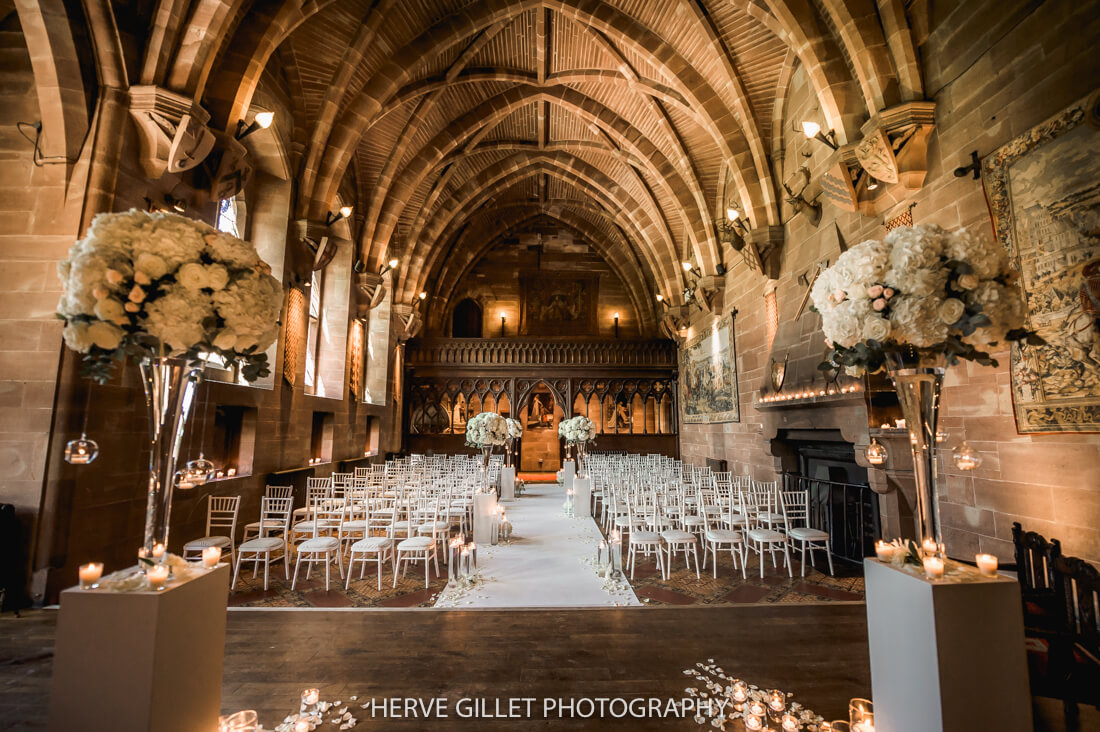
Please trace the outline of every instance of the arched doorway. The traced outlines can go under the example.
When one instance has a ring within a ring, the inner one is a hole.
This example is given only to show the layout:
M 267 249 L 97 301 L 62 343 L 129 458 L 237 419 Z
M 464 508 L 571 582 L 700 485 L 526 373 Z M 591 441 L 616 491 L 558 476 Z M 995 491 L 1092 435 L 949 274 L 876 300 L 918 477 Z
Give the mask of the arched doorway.
M 452 336 L 456 338 L 482 338 L 482 309 L 475 300 L 467 298 L 459 302 L 454 309 L 452 321 Z
M 545 383 L 539 383 L 529 394 L 517 414 L 518 418 L 525 427 L 518 458 L 519 470 L 527 472 L 555 472 L 561 468 L 561 458 L 560 443 L 558 436 L 558 424 L 565 415 L 555 395 Z

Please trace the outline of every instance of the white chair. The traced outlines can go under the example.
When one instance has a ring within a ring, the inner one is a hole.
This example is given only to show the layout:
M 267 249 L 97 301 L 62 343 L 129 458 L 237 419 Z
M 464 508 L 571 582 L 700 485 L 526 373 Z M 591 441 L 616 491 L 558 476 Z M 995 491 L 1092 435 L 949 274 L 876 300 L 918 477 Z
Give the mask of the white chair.
M 311 516 L 315 506 L 321 501 L 332 497 L 333 493 L 332 484 L 330 478 L 307 478 L 306 501 L 306 506 L 295 509 L 293 513 L 295 520 L 307 518 Z
M 697 580 L 700 576 L 699 559 L 697 550 L 698 540 L 695 534 L 681 528 L 666 528 L 659 533 L 660 538 L 664 541 L 667 554 L 667 562 L 665 562 L 663 578 L 667 580 L 671 572 L 672 562 L 675 554 L 682 550 L 684 554 L 686 567 L 690 570 L 690 558 L 694 556 Z M 683 516 L 683 507 L 682 502 L 680 506 L 681 514 Z
M 775 552 L 782 551 L 789 575 L 793 578 L 793 569 L 789 552 L 790 546 L 787 539 L 789 528 L 787 517 L 781 494 L 777 491 L 742 493 L 742 506 L 755 508 L 755 526 L 746 532 L 748 548 L 759 556 L 760 564 L 760 578 L 764 577 L 764 551 L 767 550 L 772 559 L 773 567 L 777 567 Z M 769 516 L 770 520 L 766 524 L 758 519 L 762 515 Z M 771 527 L 778 525 L 782 526 L 783 532 Z
M 266 485 L 265 490 L 264 497 L 273 498 L 293 498 L 294 486 Z
M 645 517 L 650 508 L 640 489 L 627 500 L 627 524 L 630 528 L 628 559 L 632 580 L 634 579 L 636 555 L 639 551 L 645 556 L 656 555 L 657 565 L 664 578 L 665 574 L 661 536 L 657 532 L 642 528 L 649 520 Z
M 713 517 L 709 514 L 704 512 L 704 540 L 706 544 L 704 551 L 704 562 L 705 564 L 708 552 L 713 554 L 712 576 L 716 579 L 719 551 L 730 550 L 735 571 L 739 563 L 743 579 L 747 579 L 746 568 L 746 556 L 745 545 L 742 533 L 737 530 L 718 526 L 713 523 Z
M 368 528 L 367 535 L 352 544 L 350 550 L 345 589 L 349 588 L 354 565 L 357 561 L 361 562 L 361 570 L 360 579 L 363 579 L 367 563 L 373 561 L 377 566 L 377 589 L 381 592 L 382 566 L 388 559 L 396 575 L 393 531 L 392 526 L 394 513 L 390 512 L 387 516 L 389 523 L 383 535 L 370 536 L 370 528 Z M 365 520 L 368 527 L 373 527 L 371 508 L 368 500 L 366 511 Z
M 205 536 L 201 538 L 189 541 L 184 545 L 182 557 L 186 559 L 201 558 L 203 550 L 208 547 L 215 546 L 222 548 L 223 552 L 228 554 L 229 563 L 233 564 L 234 554 L 234 539 L 241 497 L 219 497 L 209 496 Z M 224 533 L 216 531 L 219 529 L 227 529 Z
M 272 561 L 283 560 L 285 577 L 289 579 L 287 538 L 293 502 L 292 498 L 265 498 L 261 502 L 261 514 L 260 521 L 255 523 L 271 534 L 277 533 L 281 536 L 266 535 L 259 536 L 245 541 L 238 547 L 232 587 L 235 589 L 239 575 L 241 564 L 246 561 L 254 562 L 253 578 L 255 578 L 260 563 L 264 563 L 264 590 L 268 590 L 270 565 Z M 281 550 L 280 556 L 274 554 Z
M 303 562 L 307 565 L 306 580 L 310 577 L 312 565 L 320 563 L 325 565 L 325 588 L 327 592 L 330 588 L 330 571 L 333 558 L 337 562 L 341 579 L 344 578 L 343 560 L 339 536 L 343 522 L 345 507 L 333 499 L 327 499 L 316 506 L 314 519 L 304 523 L 311 524 L 312 536 L 295 547 L 295 566 L 291 590 L 295 589 L 299 569 Z M 332 535 L 322 536 L 321 531 L 331 531 Z
M 831 556 L 830 536 L 828 532 L 809 526 L 809 496 L 808 491 L 784 491 L 783 498 L 790 524 L 788 534 L 792 544 L 796 541 L 801 544 L 801 576 L 805 576 L 806 553 L 809 549 L 811 566 L 814 566 L 813 551 L 824 550 L 828 563 L 830 576 L 834 574 L 834 569 Z
M 408 520 L 403 524 L 407 537 L 397 542 L 393 586 L 396 587 L 399 572 L 404 576 L 411 562 L 423 561 L 425 566 L 425 588 L 429 587 L 429 575 L 430 563 L 434 561 L 436 575 L 439 575 L 437 546 L 439 505 L 439 495 L 437 492 L 434 497 L 427 499 L 419 497 L 409 506 Z M 431 534 L 419 534 L 419 528 L 427 523 L 431 530 Z M 395 526 L 401 523 L 395 521 Z

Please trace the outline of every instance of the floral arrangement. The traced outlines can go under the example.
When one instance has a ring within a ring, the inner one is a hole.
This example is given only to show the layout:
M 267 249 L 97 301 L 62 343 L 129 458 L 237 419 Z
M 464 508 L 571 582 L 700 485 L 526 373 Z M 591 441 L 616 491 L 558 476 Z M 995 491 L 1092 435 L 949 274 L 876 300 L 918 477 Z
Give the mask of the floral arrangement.
M 594 423 L 586 417 L 582 416 L 577 416 L 570 419 L 559 422 L 559 437 L 564 438 L 569 445 L 581 443 L 585 443 L 594 441 L 596 437 L 596 429 Z
M 512 418 L 506 418 L 507 428 L 507 437 L 513 439 L 517 439 L 521 437 L 523 433 L 523 427 L 519 420 Z
M 83 239 L 76 242 L 57 267 L 64 291 L 58 306 L 58 317 L 65 321 L 63 337 L 68 346 L 84 355 L 84 374 L 103 384 L 126 355 L 180 356 L 196 363 L 204 359 L 198 354 L 217 354 L 230 363 L 242 362 L 242 375 L 251 382 L 270 373 L 264 351 L 278 338 L 284 290 L 251 244 L 195 220 L 167 212 L 134 211 L 97 215 Z
M 996 366 L 986 349 L 1013 341 L 1042 342 L 1033 334 L 1023 329 L 1025 310 L 1023 296 L 1015 283 L 1019 274 L 1012 268 L 1004 248 L 964 229 L 952 233 L 934 225 L 895 228 L 881 241 L 869 240 L 847 250 L 817 278 L 811 292 L 814 309 L 821 314 L 823 330 L 832 352 L 822 369 L 844 368 L 853 377 L 881 368 L 888 353 L 919 352 L 944 354 L 951 365 L 963 359 Z
M 468 420 L 466 427 L 466 445 L 480 448 L 505 445 L 508 434 L 508 425 L 506 419 L 494 412 L 483 412 Z

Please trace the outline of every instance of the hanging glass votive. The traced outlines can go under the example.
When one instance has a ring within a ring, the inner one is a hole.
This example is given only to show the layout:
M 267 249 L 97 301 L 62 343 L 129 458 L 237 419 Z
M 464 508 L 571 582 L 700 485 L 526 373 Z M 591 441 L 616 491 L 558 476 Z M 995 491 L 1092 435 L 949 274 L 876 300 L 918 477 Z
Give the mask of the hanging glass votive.
M 964 471 L 968 471 L 973 470 L 980 466 L 983 460 L 981 454 L 970 446 L 967 442 L 963 441 L 953 452 L 952 457 L 957 468 Z
M 205 458 L 201 451 L 199 457 L 188 462 L 186 471 L 194 485 L 204 485 L 214 474 L 215 466 L 211 461 Z
M 94 461 L 98 455 L 99 451 L 98 443 L 94 440 L 87 438 L 86 434 L 82 432 L 80 439 L 71 440 L 65 445 L 64 457 L 65 461 L 74 465 L 83 465 L 88 464 Z
M 865 455 L 869 464 L 877 466 L 883 465 L 887 462 L 888 456 L 888 451 L 882 444 L 878 442 L 876 438 L 872 438 L 871 442 L 866 449 Z

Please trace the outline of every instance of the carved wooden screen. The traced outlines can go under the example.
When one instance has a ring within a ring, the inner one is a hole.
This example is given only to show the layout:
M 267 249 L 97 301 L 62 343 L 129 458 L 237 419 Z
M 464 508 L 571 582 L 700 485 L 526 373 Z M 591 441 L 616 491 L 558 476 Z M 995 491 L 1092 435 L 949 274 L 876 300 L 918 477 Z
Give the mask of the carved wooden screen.
M 296 287 L 290 289 L 288 296 L 283 356 L 283 376 L 290 385 L 295 385 L 296 379 L 297 356 L 300 351 L 301 342 L 304 335 L 305 296 L 301 289 Z

